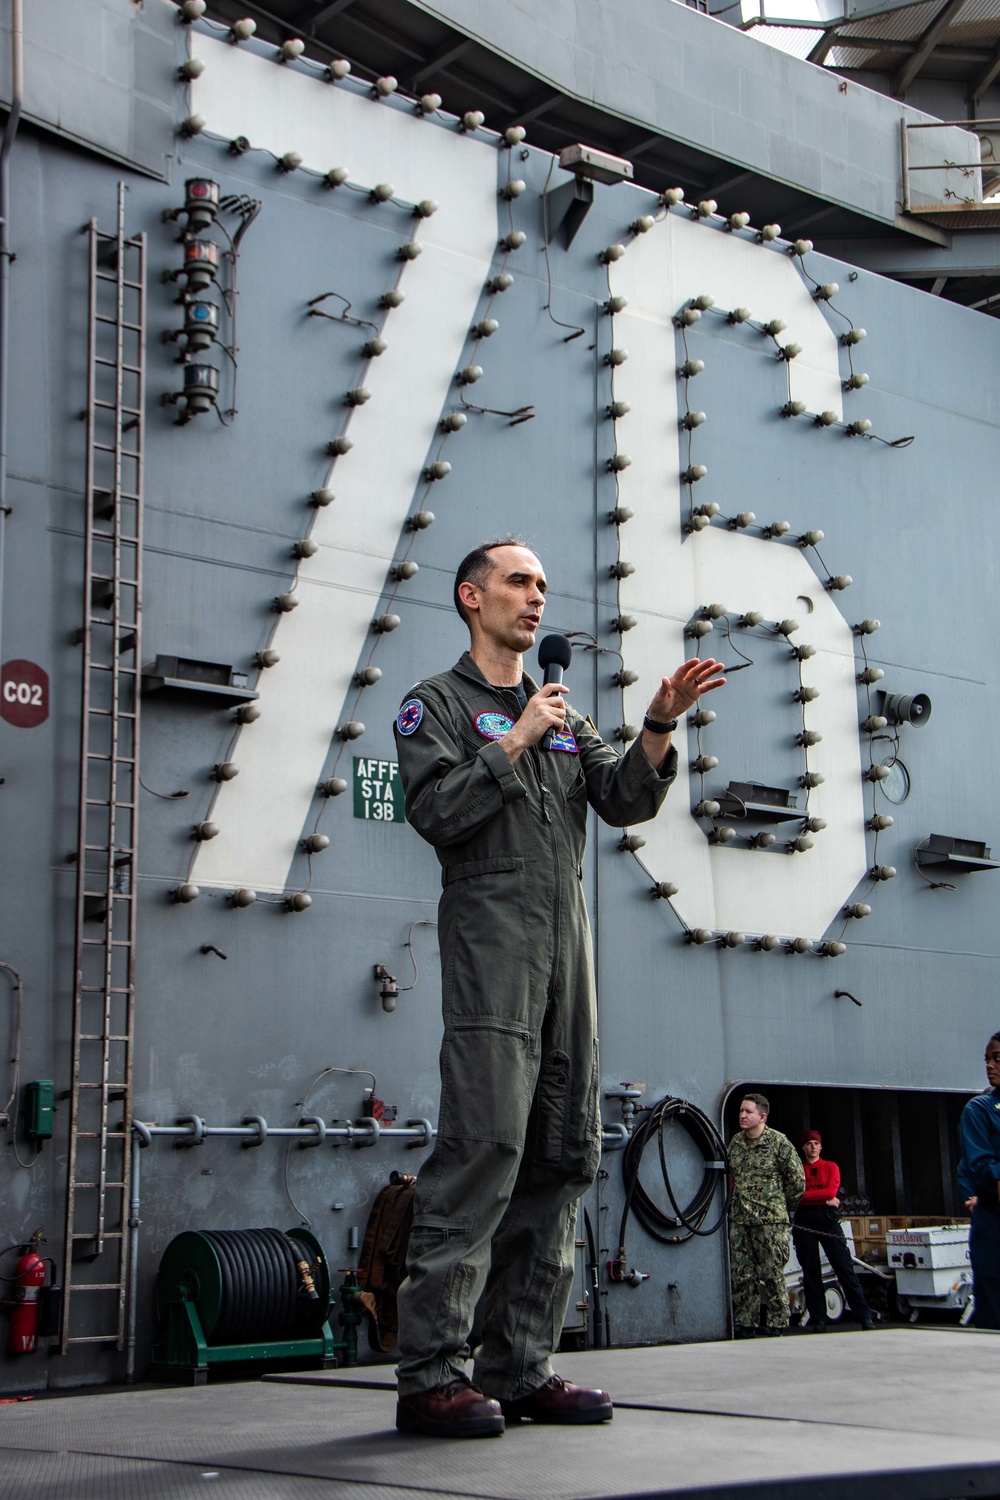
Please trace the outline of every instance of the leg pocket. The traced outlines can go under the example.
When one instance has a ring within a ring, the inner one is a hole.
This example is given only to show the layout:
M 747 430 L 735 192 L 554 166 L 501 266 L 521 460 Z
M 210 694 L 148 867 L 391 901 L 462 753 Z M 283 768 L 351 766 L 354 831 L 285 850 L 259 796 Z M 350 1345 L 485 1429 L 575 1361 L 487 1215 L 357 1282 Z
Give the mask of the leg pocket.
M 543 1054 L 539 1070 L 535 1106 L 535 1161 L 548 1166 L 560 1166 L 563 1162 L 566 1144 L 570 1075 L 570 1058 L 566 1052 L 558 1049 Z
M 458 1023 L 446 1028 L 441 1053 L 442 1089 L 438 1131 L 444 1138 L 480 1140 L 523 1147 L 537 1069 L 532 1033 L 496 1022 Z

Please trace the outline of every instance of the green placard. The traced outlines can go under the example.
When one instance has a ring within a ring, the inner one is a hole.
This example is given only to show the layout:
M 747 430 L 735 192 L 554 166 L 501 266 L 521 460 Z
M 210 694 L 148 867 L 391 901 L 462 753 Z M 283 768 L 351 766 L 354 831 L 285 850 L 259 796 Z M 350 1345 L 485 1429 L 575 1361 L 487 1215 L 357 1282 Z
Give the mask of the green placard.
M 405 823 L 403 790 L 399 777 L 398 762 L 355 756 L 353 760 L 354 767 L 353 788 L 353 809 L 355 817 L 371 821 Z

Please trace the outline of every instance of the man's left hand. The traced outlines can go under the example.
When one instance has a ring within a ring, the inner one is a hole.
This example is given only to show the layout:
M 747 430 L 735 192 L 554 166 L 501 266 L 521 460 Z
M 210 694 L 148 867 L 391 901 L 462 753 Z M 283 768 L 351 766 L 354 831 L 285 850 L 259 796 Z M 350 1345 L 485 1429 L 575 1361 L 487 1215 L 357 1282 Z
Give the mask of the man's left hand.
M 711 658 L 704 660 L 692 658 L 682 664 L 671 677 L 664 677 L 647 710 L 649 717 L 657 721 L 666 722 L 680 717 L 705 694 L 725 684 L 726 678 L 720 675 L 724 664 Z

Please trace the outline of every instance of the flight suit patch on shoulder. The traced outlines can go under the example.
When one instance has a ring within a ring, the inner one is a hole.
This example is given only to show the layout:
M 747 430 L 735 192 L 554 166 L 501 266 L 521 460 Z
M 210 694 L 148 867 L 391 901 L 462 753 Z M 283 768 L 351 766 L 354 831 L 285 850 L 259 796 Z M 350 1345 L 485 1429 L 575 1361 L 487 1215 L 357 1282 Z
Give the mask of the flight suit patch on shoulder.
M 411 698 L 401 706 L 397 718 L 397 726 L 401 734 L 405 736 L 413 734 L 422 720 L 424 710 L 422 702 L 416 698 Z
M 494 710 L 482 712 L 476 715 L 473 722 L 478 733 L 484 738 L 492 741 L 499 740 L 513 728 L 513 720 L 505 714 Z

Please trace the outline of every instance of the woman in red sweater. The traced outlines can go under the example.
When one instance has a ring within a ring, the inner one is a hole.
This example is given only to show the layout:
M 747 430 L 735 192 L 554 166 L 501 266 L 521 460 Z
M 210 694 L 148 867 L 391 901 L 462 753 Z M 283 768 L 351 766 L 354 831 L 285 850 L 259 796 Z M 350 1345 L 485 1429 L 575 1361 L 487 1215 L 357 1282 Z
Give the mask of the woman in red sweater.
M 840 1284 L 851 1311 L 866 1331 L 874 1326 L 874 1317 L 866 1301 L 851 1260 L 837 1211 L 839 1206 L 840 1171 L 835 1163 L 822 1159 L 822 1138 L 816 1130 L 807 1130 L 800 1141 L 805 1173 L 805 1191 L 793 1218 L 792 1231 L 794 1246 L 802 1270 L 805 1298 L 809 1316 L 808 1328 L 819 1332 L 827 1327 L 826 1308 L 820 1259 L 821 1246 Z

